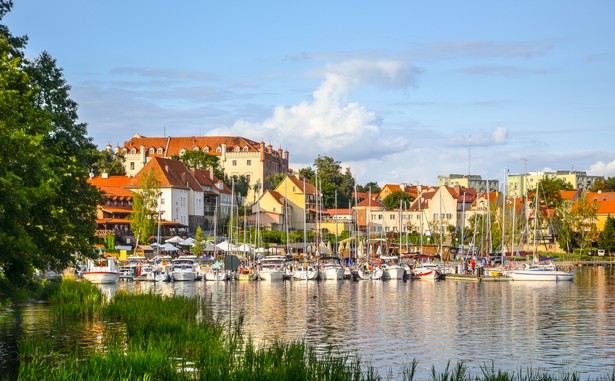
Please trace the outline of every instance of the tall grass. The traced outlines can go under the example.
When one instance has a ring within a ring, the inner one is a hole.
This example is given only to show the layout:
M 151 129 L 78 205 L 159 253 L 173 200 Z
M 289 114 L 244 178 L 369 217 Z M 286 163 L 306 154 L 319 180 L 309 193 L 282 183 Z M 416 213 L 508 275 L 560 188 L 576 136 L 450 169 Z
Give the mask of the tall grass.
M 86 282 L 64 279 L 59 285 L 53 286 L 49 293 L 48 300 L 53 310 L 62 314 L 67 314 L 85 317 L 93 317 L 96 312 L 99 311 L 105 301 L 104 296 L 96 285 Z

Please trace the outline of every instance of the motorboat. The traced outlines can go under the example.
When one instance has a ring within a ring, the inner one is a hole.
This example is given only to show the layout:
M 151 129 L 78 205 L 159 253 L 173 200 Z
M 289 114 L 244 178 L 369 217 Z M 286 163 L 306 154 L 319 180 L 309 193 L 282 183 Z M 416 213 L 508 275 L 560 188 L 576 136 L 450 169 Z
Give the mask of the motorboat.
M 286 272 L 285 266 L 286 262 L 286 257 L 282 255 L 272 255 L 261 258 L 258 272 L 258 276 L 260 280 L 269 281 L 279 281 L 283 280 Z
M 292 278 L 296 280 L 315 280 L 319 279 L 320 273 L 318 266 L 311 262 L 304 262 L 299 264 L 293 268 L 292 273 Z
M 100 257 L 97 261 L 88 258 L 86 270 L 82 274 L 83 279 L 95 284 L 110 284 L 117 283 L 121 275 L 119 267 L 115 263 L 113 258 Z
M 198 269 L 197 257 L 193 255 L 186 255 L 175 258 L 171 261 L 172 265 L 171 273 L 171 277 L 173 281 L 195 281 L 197 277 Z
M 383 270 L 382 277 L 383 280 L 390 280 L 403 279 L 406 269 L 399 264 L 399 257 L 395 256 L 381 256 L 380 259 L 381 263 L 380 268 Z
M 339 257 L 335 257 L 325 256 L 327 257 L 322 257 L 318 260 L 320 268 L 320 275 L 322 280 L 343 280 L 345 275 L 345 268 L 341 265 L 341 261 Z
M 509 271 L 509 276 L 516 281 L 572 281 L 574 278 L 574 271 L 567 272 L 558 269 L 554 264 L 550 263 L 541 264 L 540 263 L 527 266 L 522 269 L 517 269 Z
M 384 271 L 381 267 L 375 266 L 368 262 L 366 262 L 356 267 L 355 275 L 358 279 L 367 280 L 381 280 L 383 275 Z
M 421 280 L 419 279 L 430 280 L 437 280 L 442 278 L 443 274 L 441 270 L 437 264 L 433 263 L 423 263 L 418 265 L 410 271 L 410 275 L 412 279 L 416 279 Z

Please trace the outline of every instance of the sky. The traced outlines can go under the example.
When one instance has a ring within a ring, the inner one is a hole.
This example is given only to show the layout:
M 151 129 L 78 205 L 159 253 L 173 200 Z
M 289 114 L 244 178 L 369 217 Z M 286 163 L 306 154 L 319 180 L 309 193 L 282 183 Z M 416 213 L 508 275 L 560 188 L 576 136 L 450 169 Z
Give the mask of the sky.
M 501 2 L 485 1 L 270 1 L 254 2 L 176 1 L 140 1 L 18 0 L 2 21 L 16 35 L 28 35 L 27 57 L 33 58 L 45 50 L 56 59 L 72 89 L 71 96 L 79 105 L 79 119 L 88 124 L 88 133 L 98 147 L 121 145 L 135 134 L 148 137 L 218 135 L 237 135 L 290 151 L 290 167 L 296 170 L 312 165 L 318 155 L 331 157 L 353 172 L 358 182 L 437 184 L 437 177 L 452 174 L 469 174 L 502 181 L 505 173 L 518 174 L 528 171 L 557 170 L 585 171 L 590 175 L 615 177 L 615 2 L 558 0 Z

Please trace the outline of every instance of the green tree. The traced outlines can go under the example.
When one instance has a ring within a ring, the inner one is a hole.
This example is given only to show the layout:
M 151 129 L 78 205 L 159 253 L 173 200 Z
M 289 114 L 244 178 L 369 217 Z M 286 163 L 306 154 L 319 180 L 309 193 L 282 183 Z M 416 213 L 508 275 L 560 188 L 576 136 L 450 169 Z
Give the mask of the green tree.
M 190 150 L 185 152 L 182 156 L 173 156 L 172 159 L 181 161 L 189 168 L 195 168 L 203 170 L 213 168 L 215 176 L 220 179 L 224 179 L 224 173 L 220 166 L 219 161 L 219 157 L 215 155 L 206 152 L 194 150 Z
M 126 175 L 125 167 L 124 165 L 125 161 L 125 157 L 120 153 L 116 153 L 110 150 L 103 150 L 99 152 L 98 157 L 92 169 L 95 175 L 101 175 L 102 173 L 106 173 L 110 176 L 122 176 Z
M 286 177 L 287 175 L 283 173 L 277 173 L 277 174 L 267 177 L 266 179 L 269 185 L 271 190 L 275 189 Z
M 32 60 L 22 60 L 26 37 L 13 37 L 3 24 L 0 29 L 0 131 L 0 245 L 3 249 L 0 255 L 2 293 L 11 294 L 15 289 L 31 284 L 33 269 L 62 269 L 74 261 L 73 254 L 77 252 L 93 256 L 92 247 L 94 240 L 96 207 L 101 199 L 98 191 L 87 182 L 89 172 L 96 158 L 96 148 L 88 137 L 86 125 L 78 122 L 77 104 L 69 98 L 70 87 L 65 81 L 61 70 L 47 52 Z M 8 12 L 12 5 L 12 1 L 0 1 L 0 19 Z
M 577 201 L 573 209 L 573 228 L 577 234 L 577 242 L 582 254 L 586 249 L 587 247 L 591 247 L 592 243 L 596 240 L 598 236 L 596 222 L 596 213 L 598 209 L 598 204 L 587 197 L 587 193 L 583 193 L 581 197 Z
M 336 191 L 337 193 L 337 203 L 338 207 L 347 205 L 352 198 L 352 194 L 354 187 L 354 179 L 349 169 L 343 169 L 339 161 L 335 161 L 332 157 L 318 155 L 314 162 L 314 166 L 316 167 L 316 171 L 311 168 L 304 168 L 299 171 L 300 175 L 305 177 L 317 187 L 322 195 L 323 208 L 334 208 L 336 203 Z
M 384 207 L 385 205 L 386 210 L 394 210 L 400 208 L 401 203 L 405 202 L 409 205 L 414 199 L 412 196 L 402 191 L 395 191 L 386 196 L 383 201 Z
M 543 178 L 538 184 L 539 193 L 538 196 L 538 204 L 550 208 L 557 208 L 562 200 L 560 191 L 565 190 L 574 190 L 571 184 L 562 179 L 557 179 Z M 529 192 L 528 196 L 531 200 L 535 200 L 535 189 Z
M 205 236 L 200 226 L 197 226 L 194 237 L 195 241 L 194 244 L 191 249 L 191 253 L 194 255 L 199 256 L 201 255 L 206 245 L 202 242 L 205 240 Z
M 372 181 L 367 183 L 363 186 L 359 185 L 357 185 L 357 192 L 370 192 L 371 189 L 372 194 L 375 194 L 380 192 L 381 190 L 380 186 L 375 182 Z
M 239 203 L 241 199 L 246 197 L 250 188 L 250 185 L 245 175 L 239 175 L 226 176 L 225 174 L 224 180 L 225 184 L 226 184 L 233 189 L 236 202 Z
M 133 200 L 133 212 L 129 215 L 130 224 L 136 239 L 136 246 L 138 246 L 140 241 L 145 242 L 153 234 L 157 221 L 155 210 L 161 194 L 160 189 L 160 180 L 154 170 L 149 170 L 141 175 L 139 188 L 135 190 Z
M 600 233 L 598 239 L 598 248 L 604 250 L 609 253 L 615 252 L 615 218 L 609 215 L 606 221 L 603 229 Z
M 611 192 L 615 191 L 615 177 L 612 177 L 607 179 L 601 178 L 597 179 L 594 183 L 591 189 L 592 192 L 600 192 L 598 191 L 607 192 Z
M 573 230 L 574 218 L 572 210 L 573 204 L 572 200 L 563 200 L 559 207 L 556 210 L 554 222 L 554 229 L 557 236 L 559 247 L 567 253 L 572 253 L 573 247 L 573 236 L 574 238 Z

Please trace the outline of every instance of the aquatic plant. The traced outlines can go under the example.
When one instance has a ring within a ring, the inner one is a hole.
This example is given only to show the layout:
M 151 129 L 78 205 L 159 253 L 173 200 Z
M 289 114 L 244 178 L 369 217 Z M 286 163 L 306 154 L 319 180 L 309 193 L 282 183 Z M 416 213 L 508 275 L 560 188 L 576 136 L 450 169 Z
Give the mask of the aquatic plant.
M 63 314 L 69 314 L 79 316 L 86 316 L 93 317 L 94 313 L 100 309 L 105 301 L 105 297 L 97 286 L 90 283 L 72 280 L 63 280 L 54 292 L 50 293 L 48 298 L 50 305 L 54 311 Z

